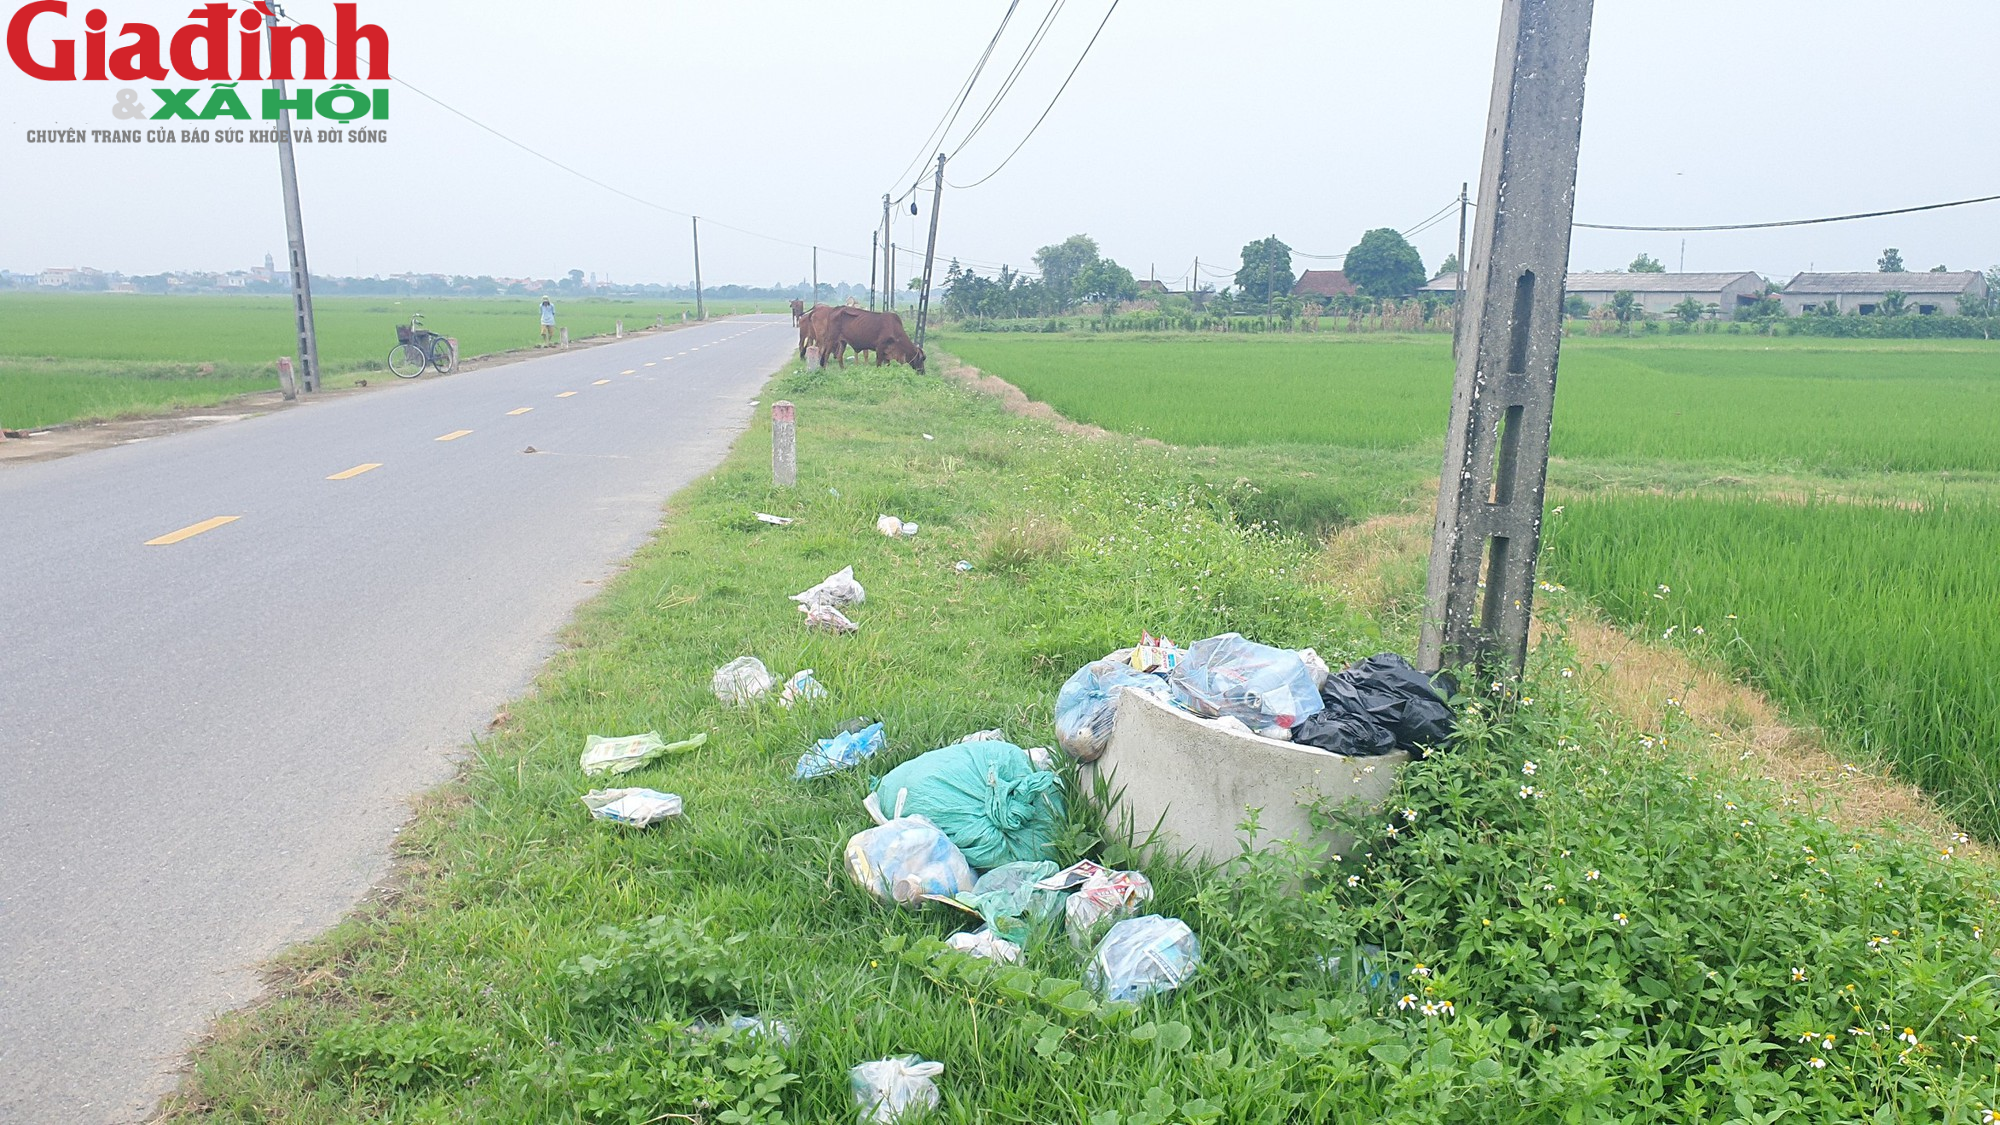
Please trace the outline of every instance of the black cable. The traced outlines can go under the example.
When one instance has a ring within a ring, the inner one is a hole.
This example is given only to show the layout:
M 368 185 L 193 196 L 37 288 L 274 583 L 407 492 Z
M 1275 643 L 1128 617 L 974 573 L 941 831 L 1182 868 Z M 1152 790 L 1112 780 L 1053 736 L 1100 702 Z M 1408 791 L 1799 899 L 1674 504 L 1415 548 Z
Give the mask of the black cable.
M 1052 0 L 1051 5 L 993 97 L 969 130 L 952 149 L 951 157 L 955 158 L 983 129 L 1000 105 L 1009 94 L 1044 41 L 1055 20 L 1068 0 Z
M 963 108 L 1021 0 L 1011 0 L 997 28 L 953 102 L 920 147 L 918 153 L 891 182 L 899 182 L 925 160 L 925 155 L 943 147 L 943 142 Z M 906 191 L 903 197 L 894 202 L 899 203 L 910 195 Z
M 2000 200 L 2000 194 L 1982 197 L 1910 207 L 1808 219 L 1753 223 L 1700 226 L 1654 226 L 1572 223 L 1575 227 L 1583 229 L 1621 231 L 1679 233 L 1713 232 L 1807 226 L 1922 212 L 1989 202 Z
M 1121 0 L 1113 0 L 1104 18 L 1079 57 L 1078 61 L 1029 131 L 1001 163 L 985 176 L 966 185 L 951 185 L 963 190 L 979 186 L 991 179 L 1004 169 L 1032 137 L 1049 115 L 1089 54 Z

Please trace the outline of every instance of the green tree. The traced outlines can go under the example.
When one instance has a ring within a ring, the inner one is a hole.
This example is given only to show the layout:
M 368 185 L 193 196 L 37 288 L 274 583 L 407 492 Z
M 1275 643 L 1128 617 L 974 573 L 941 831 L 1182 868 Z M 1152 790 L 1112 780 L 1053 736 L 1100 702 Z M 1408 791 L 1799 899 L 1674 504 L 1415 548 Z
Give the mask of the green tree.
M 1346 276 L 1362 295 L 1377 298 L 1403 297 L 1413 293 L 1428 280 L 1420 255 L 1396 230 L 1378 227 L 1365 233 L 1360 241 L 1346 255 L 1344 267 Z
M 1136 279 L 1130 270 L 1108 258 L 1103 258 L 1085 268 L 1076 281 L 1076 292 L 1084 299 L 1103 303 L 1108 316 L 1118 302 L 1136 299 L 1139 291 Z
M 1947 265 L 1940 264 L 1931 268 L 1929 272 L 1936 273 L 1945 273 L 1950 272 Z
M 1607 306 L 1611 311 L 1613 317 L 1630 333 L 1630 326 L 1633 322 L 1644 318 L 1644 309 L 1638 304 L 1635 294 L 1628 290 L 1621 290 L 1614 294 Z
M 1243 301 L 1261 305 L 1268 299 L 1289 295 L 1296 281 L 1292 268 L 1290 247 L 1274 235 L 1246 244 L 1241 250 L 1241 265 L 1234 279 Z
M 1905 272 L 1905 265 L 1898 248 L 1886 248 L 1882 258 L 1878 259 L 1878 272 L 1891 273 Z
M 1819 304 L 1814 310 L 1817 315 L 1824 317 L 1838 317 L 1840 313 L 1837 300 L 1828 300 Z
M 1904 292 L 1896 290 L 1886 292 L 1877 307 L 1877 315 L 1889 317 L 1903 316 L 1907 306 L 1907 298 Z
M 1042 247 L 1033 258 L 1042 275 L 1042 285 L 1056 312 L 1065 311 L 1077 298 L 1076 281 L 1083 272 L 1099 260 L 1099 248 L 1095 240 L 1084 234 L 1076 234 L 1057 244 Z
M 1665 267 L 1660 261 L 1651 257 L 1642 251 L 1628 267 L 1629 272 L 1654 274 L 1665 273 Z
M 1672 311 L 1681 322 L 1691 325 L 1701 320 L 1707 307 L 1700 301 L 1693 297 L 1688 297 L 1674 307 Z
M 1584 319 L 1589 317 L 1593 308 L 1587 299 L 1579 295 L 1570 295 L 1565 298 L 1564 309 L 1566 316 L 1573 319 Z
M 1440 277 L 1453 276 L 1462 270 L 1458 256 L 1455 252 L 1448 255 L 1446 259 L 1441 263 L 1435 276 Z

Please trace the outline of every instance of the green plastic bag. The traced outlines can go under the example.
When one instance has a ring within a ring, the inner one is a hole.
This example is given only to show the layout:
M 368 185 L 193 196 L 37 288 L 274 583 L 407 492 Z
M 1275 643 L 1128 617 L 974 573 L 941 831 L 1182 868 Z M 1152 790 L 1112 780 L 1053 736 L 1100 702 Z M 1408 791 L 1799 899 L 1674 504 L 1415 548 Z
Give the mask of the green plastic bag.
M 1053 839 L 1065 816 L 1061 779 L 1053 772 L 1036 769 L 1025 750 L 1006 742 L 960 743 L 930 752 L 893 769 L 878 782 L 872 797 L 880 815 L 892 818 L 919 814 L 938 827 L 976 869 L 989 870 L 1011 862 L 1053 860 Z

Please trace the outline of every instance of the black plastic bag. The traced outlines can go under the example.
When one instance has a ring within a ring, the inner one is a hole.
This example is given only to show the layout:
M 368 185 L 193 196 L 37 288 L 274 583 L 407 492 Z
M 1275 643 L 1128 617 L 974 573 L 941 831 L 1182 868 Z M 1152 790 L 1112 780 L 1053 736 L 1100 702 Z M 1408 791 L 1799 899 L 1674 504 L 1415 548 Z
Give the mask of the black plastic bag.
M 1431 680 L 1394 653 L 1384 653 L 1362 660 L 1328 678 L 1321 692 L 1326 709 L 1302 721 L 1294 731 L 1294 741 L 1345 755 L 1367 756 L 1442 744 L 1452 733 L 1453 717 L 1446 700 Z

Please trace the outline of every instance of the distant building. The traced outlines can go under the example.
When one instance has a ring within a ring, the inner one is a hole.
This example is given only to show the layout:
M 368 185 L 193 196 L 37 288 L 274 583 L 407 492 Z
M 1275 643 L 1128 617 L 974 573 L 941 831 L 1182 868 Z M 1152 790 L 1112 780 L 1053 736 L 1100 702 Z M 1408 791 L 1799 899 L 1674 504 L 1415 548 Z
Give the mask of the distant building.
M 1138 281 L 1138 292 L 1141 297 L 1153 297 L 1170 295 L 1171 291 L 1165 283 L 1153 278 Z
M 1566 297 L 1580 297 L 1594 308 L 1609 303 L 1618 292 L 1632 292 L 1639 306 L 1650 316 L 1668 316 L 1676 306 L 1691 298 L 1705 306 L 1716 306 L 1720 317 L 1733 320 L 1739 309 L 1756 301 L 1766 285 L 1765 279 L 1753 272 L 1736 273 L 1571 273 L 1566 280 Z
M 1327 301 L 1339 296 L 1356 294 L 1356 289 L 1341 270 L 1306 270 L 1297 279 L 1292 290 L 1292 295 L 1323 301 Z
M 37 277 L 37 285 L 46 288 L 66 288 L 81 275 L 81 271 L 73 268 L 49 268 L 41 271 Z
M 1788 315 L 1815 314 L 1830 303 L 1841 314 L 1871 315 L 1877 311 L 1888 292 L 1895 291 L 1904 294 L 1906 312 L 1922 315 L 1957 315 L 1960 296 L 1980 300 L 1988 294 L 1985 278 L 1979 271 L 1955 271 L 1951 272 L 1897 273 L 1870 272 L 1842 273 L 1799 273 L 1778 295 Z
M 1463 282 L 1461 273 L 1454 272 L 1441 274 L 1417 290 L 1421 294 L 1439 296 L 1454 296 Z

